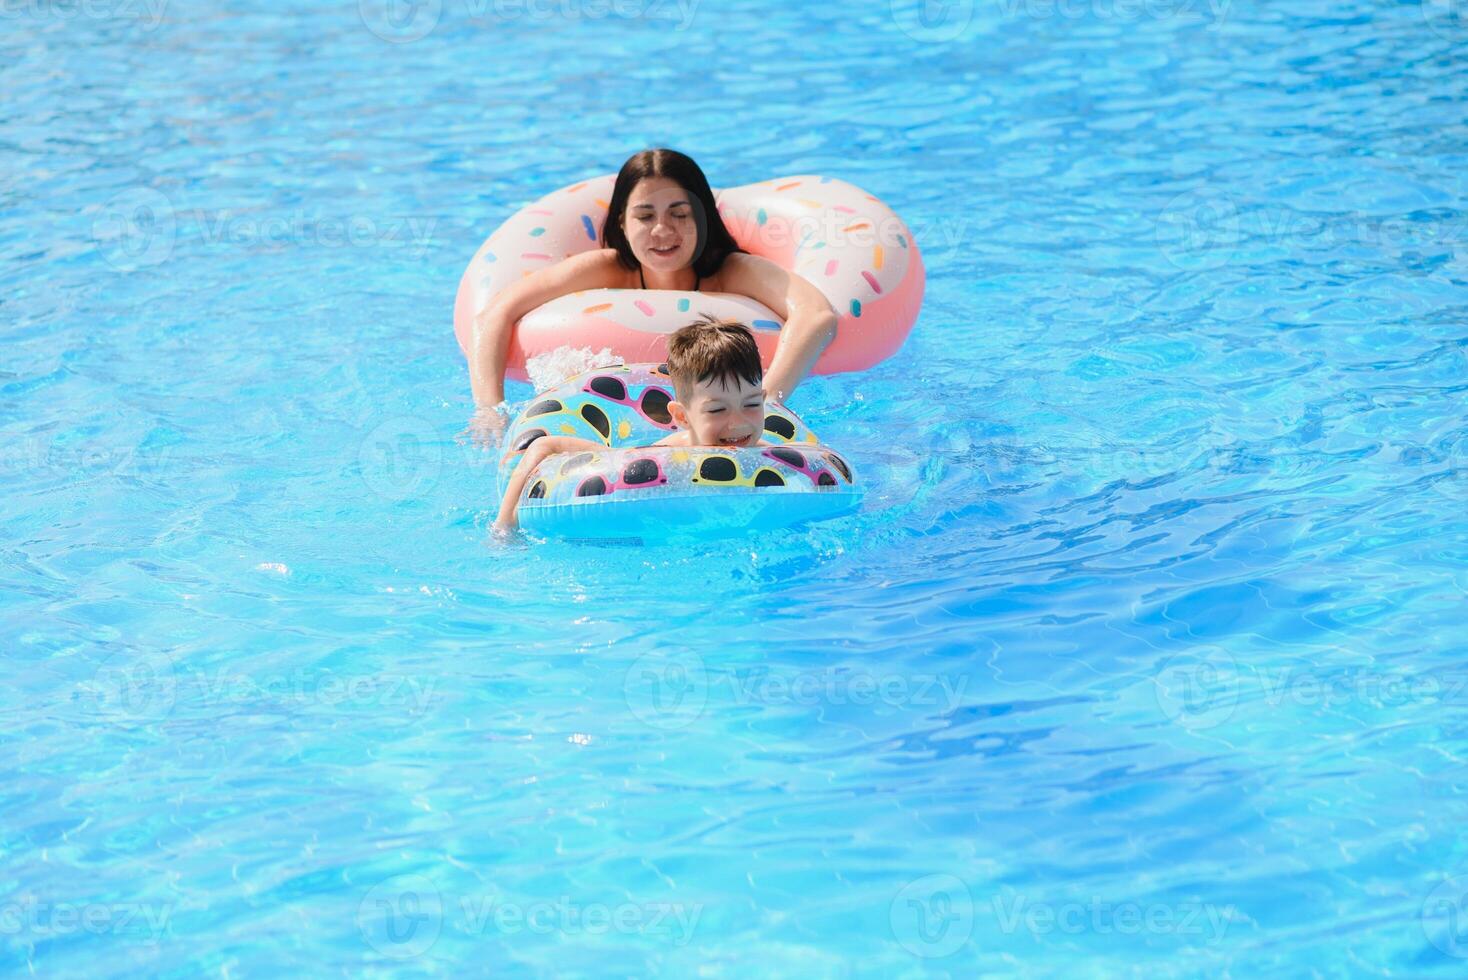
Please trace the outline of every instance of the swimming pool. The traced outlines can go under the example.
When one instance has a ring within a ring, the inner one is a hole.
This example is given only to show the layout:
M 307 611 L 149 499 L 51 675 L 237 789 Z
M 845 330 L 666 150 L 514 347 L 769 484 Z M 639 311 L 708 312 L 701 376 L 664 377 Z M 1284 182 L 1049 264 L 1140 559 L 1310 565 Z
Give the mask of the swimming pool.
M 1461 11 L 1448 4 L 1003 1 L 849 8 L 740 3 L 310 5 L 102 0 L 89 4 L 7 3 L 0 19 L 0 278 L 4 658 L 0 706 L 0 973 L 54 975 L 356 973 L 1066 976 L 1461 975 L 1468 960 L 1464 640 L 1468 234 Z M 458 273 L 491 226 L 521 203 L 661 142 L 689 151 L 721 186 L 803 171 L 838 175 L 893 203 L 924 247 L 930 281 L 924 313 L 901 354 L 870 372 L 810 381 L 791 405 L 864 471 L 868 497 L 859 515 L 778 539 L 641 549 L 489 544 L 494 463 L 460 439 L 471 401 L 449 320 Z

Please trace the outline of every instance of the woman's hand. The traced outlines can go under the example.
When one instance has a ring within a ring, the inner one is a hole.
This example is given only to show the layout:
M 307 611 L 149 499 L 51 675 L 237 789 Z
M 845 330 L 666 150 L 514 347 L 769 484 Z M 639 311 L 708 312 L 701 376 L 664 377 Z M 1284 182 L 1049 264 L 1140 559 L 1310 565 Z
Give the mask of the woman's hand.
M 482 408 L 495 405 L 504 399 L 504 380 L 515 327 L 523 316 L 551 300 L 577 291 L 625 286 L 626 271 L 619 268 L 616 252 L 610 249 L 592 249 L 572 256 L 511 283 L 492 299 L 475 317 L 473 336 L 468 359 L 471 386 L 475 403 Z
M 508 403 L 502 401 L 498 403 L 477 409 L 461 435 L 468 435 L 475 446 L 481 449 L 497 449 L 509 424 Z

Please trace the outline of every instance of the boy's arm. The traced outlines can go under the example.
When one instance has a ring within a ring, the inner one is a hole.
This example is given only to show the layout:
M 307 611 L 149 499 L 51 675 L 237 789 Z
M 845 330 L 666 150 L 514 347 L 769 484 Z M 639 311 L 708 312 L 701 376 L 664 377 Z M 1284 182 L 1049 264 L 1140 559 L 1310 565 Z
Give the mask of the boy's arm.
M 561 436 L 545 436 L 534 441 L 525 451 L 518 463 L 507 486 L 496 521 L 496 527 L 502 530 L 513 530 L 519 525 L 516 514 L 520 496 L 529 477 L 534 470 L 546 457 L 560 453 L 587 450 L 604 450 L 608 447 L 603 444 L 581 438 Z

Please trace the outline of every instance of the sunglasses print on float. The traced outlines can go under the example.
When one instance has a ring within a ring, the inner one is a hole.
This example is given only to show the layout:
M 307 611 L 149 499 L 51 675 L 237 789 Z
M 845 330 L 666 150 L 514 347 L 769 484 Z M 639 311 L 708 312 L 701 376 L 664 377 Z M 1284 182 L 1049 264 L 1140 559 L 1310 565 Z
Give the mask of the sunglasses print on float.
M 609 483 L 602 475 L 593 475 L 586 478 L 577 486 L 575 497 L 590 497 L 608 495 L 621 490 L 635 490 L 666 485 L 668 481 L 660 463 L 651 457 L 641 457 L 631 461 L 623 467 L 620 479 Z
M 611 423 L 605 412 L 594 404 L 582 404 L 577 412 L 570 411 L 558 399 L 543 399 L 527 409 L 523 416 L 526 421 L 534 420 L 534 426 L 517 435 L 504 454 L 505 458 L 527 449 L 536 440 L 549 434 L 553 426 L 553 417 L 560 416 L 568 420 L 574 419 L 582 421 L 591 426 L 599 436 L 602 442 L 609 444 L 611 433 Z
M 806 475 L 815 487 L 838 486 L 837 481 L 829 471 L 813 469 L 805 453 L 797 450 L 783 447 L 775 447 L 763 450 L 764 455 Z M 822 451 L 819 455 L 850 484 L 851 476 L 849 466 L 836 454 L 829 451 Z
M 773 468 L 761 466 L 748 475 L 744 475 L 735 457 L 723 455 L 708 455 L 699 458 L 696 469 L 691 482 L 695 484 L 725 486 L 780 487 L 787 486 L 784 477 Z
M 592 452 L 579 452 L 570 454 L 560 454 L 549 457 L 535 473 L 543 474 L 528 484 L 523 496 L 523 500 L 542 499 L 548 497 L 553 489 L 562 483 L 577 476 L 577 470 L 595 457 Z M 548 471 L 553 468 L 554 474 Z
M 767 412 L 764 423 L 764 431 L 769 434 L 778 438 L 783 442 L 788 442 L 794 439 L 796 435 L 796 428 L 790 420 L 778 414 Z
M 646 387 L 637 401 L 629 399 L 626 385 L 621 379 L 602 375 L 593 378 L 584 386 L 583 392 L 596 395 L 607 400 L 632 407 L 650 422 L 662 428 L 673 429 L 674 425 L 668 406 L 672 398 L 666 390 L 652 386 Z

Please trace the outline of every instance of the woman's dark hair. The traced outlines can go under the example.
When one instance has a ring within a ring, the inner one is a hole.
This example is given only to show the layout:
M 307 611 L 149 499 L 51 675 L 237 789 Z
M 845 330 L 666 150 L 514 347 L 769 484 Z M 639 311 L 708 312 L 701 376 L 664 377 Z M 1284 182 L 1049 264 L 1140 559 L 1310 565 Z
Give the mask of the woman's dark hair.
M 623 221 L 631 193 L 641 179 L 649 177 L 665 177 L 674 181 L 688 193 L 697 231 L 692 267 L 699 278 L 707 278 L 717 272 L 729 254 L 742 251 L 722 221 L 707 179 L 696 163 L 687 155 L 668 148 L 656 148 L 639 152 L 628 158 L 617 175 L 602 232 L 602 246 L 616 249 L 621 265 L 633 271 L 641 267 L 626 238 Z

